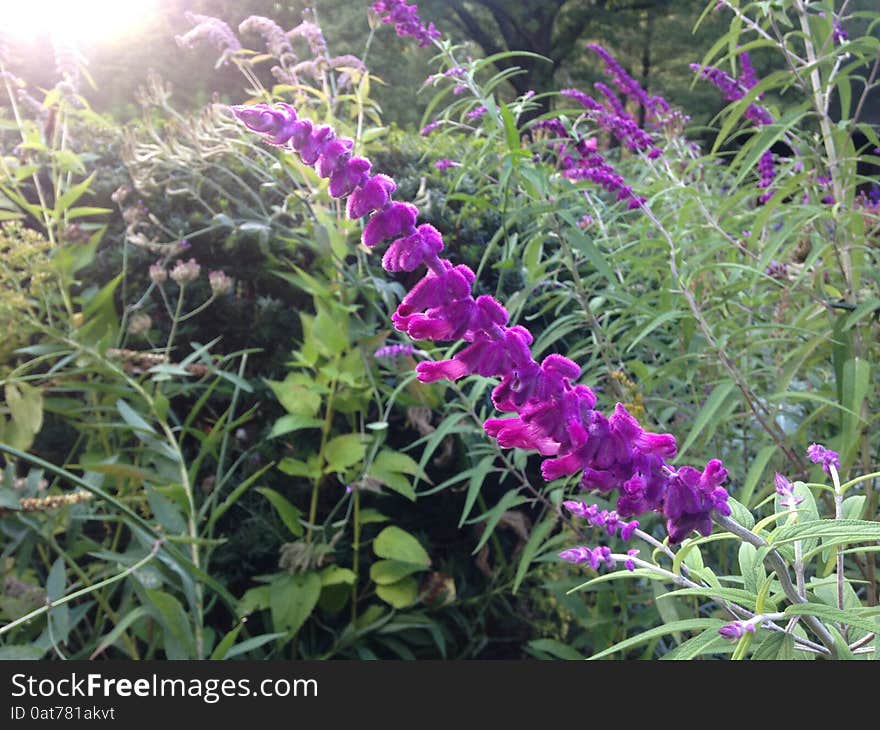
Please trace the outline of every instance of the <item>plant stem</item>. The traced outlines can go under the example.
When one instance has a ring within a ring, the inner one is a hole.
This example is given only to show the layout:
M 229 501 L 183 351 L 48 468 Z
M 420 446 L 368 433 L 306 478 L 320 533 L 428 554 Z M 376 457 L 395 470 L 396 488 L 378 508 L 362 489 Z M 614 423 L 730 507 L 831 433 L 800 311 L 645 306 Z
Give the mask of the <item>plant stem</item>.
M 0 628 L 0 635 L 7 633 L 17 626 L 24 624 L 56 607 L 67 603 L 91 592 L 110 585 L 123 579 L 148 563 L 157 555 L 162 543 L 162 539 L 155 541 L 150 551 L 144 558 L 118 574 L 98 583 L 86 587 L 65 596 L 54 602 L 47 600 L 46 604 Z

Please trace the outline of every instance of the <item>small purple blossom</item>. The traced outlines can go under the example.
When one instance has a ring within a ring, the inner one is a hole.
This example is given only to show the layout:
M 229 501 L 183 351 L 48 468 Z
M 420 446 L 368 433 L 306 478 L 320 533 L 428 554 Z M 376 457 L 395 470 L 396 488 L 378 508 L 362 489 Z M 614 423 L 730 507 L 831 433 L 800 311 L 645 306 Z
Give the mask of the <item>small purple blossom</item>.
M 637 549 L 631 549 L 626 552 L 628 557 L 624 564 L 627 570 L 631 571 L 635 571 L 635 563 L 633 558 L 638 555 L 640 551 Z
M 467 113 L 466 116 L 467 119 L 478 119 L 485 115 L 488 110 L 485 106 L 479 105 L 472 110 Z
M 394 344 L 387 345 L 377 349 L 373 354 L 376 359 L 396 359 L 401 357 L 410 356 L 416 353 L 421 353 L 421 351 L 416 349 L 412 344 Z
M 434 163 L 434 166 L 437 170 L 444 171 L 452 167 L 458 167 L 462 164 L 450 159 L 440 159 Z
M 807 454 L 811 461 L 821 465 L 824 471 L 829 474 L 831 473 L 831 466 L 838 470 L 840 469 L 840 458 L 838 453 L 819 444 L 813 443 L 807 448 Z
M 780 497 L 780 504 L 788 509 L 794 509 L 799 504 L 804 501 L 804 497 L 797 497 L 794 492 L 794 487 L 790 481 L 783 475 L 777 472 L 774 478 L 776 492 Z
M 772 260 L 765 270 L 765 274 L 770 277 L 779 281 L 788 281 L 788 271 L 785 263 Z
M 776 175 L 774 157 L 773 153 L 768 148 L 761 156 L 759 160 L 758 167 L 760 178 L 758 187 L 766 191 L 760 196 L 759 201 L 763 204 L 770 200 L 773 195 L 773 191 L 767 190 L 774 182 Z
M 735 79 L 716 67 L 708 66 L 703 67 L 698 64 L 690 64 L 691 70 L 699 73 L 700 77 L 709 81 L 721 91 L 725 100 L 730 101 L 737 101 L 743 98 L 751 87 L 746 85 L 757 83 L 752 65 L 748 63 L 747 69 L 744 65 L 745 81 Z M 757 126 L 762 126 L 772 123 L 772 117 L 764 107 L 756 104 L 750 104 L 743 115 Z
M 586 564 L 590 567 L 597 570 L 603 565 L 611 570 L 615 567 L 616 562 L 612 556 L 612 552 L 610 548 L 606 546 L 599 546 L 591 549 L 584 546 L 567 549 L 559 553 L 559 557 L 575 565 Z
M 436 120 L 431 122 L 425 126 L 420 130 L 420 135 L 425 136 L 430 135 L 434 131 L 440 126 L 440 121 Z
M 418 8 L 415 4 L 409 5 L 402 0 L 380 0 L 372 4 L 373 11 L 380 15 L 383 23 L 393 23 L 398 37 L 411 37 L 417 40 L 420 47 L 425 47 L 441 37 L 441 33 L 435 27 L 433 23 L 426 25 L 422 22 L 418 14 Z
M 755 634 L 755 624 L 744 621 L 735 621 L 722 626 L 717 632 L 726 639 L 731 640 L 738 640 L 747 632 Z
M 193 49 L 202 41 L 207 40 L 222 52 L 220 63 L 225 63 L 228 57 L 242 49 L 241 43 L 226 23 L 217 18 L 190 12 L 186 12 L 184 16 L 189 23 L 194 24 L 193 28 L 183 35 L 174 37 L 177 43 L 181 48 Z

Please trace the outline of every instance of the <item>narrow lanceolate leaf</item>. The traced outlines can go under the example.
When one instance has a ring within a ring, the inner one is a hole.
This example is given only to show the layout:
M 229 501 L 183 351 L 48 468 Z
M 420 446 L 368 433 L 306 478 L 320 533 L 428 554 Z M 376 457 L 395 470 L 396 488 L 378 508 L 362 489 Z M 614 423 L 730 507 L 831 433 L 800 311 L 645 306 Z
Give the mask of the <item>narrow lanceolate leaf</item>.
M 719 619 L 698 618 L 684 620 L 671 623 L 652 629 L 620 642 L 588 658 L 594 660 L 646 643 L 655 638 L 678 632 L 701 630 L 717 630 L 723 626 L 724 622 Z
M 785 610 L 785 615 L 811 615 L 826 621 L 845 624 L 871 633 L 880 631 L 880 620 L 860 616 L 853 611 L 841 610 L 835 607 L 822 604 L 810 603 L 789 605 Z
M 850 542 L 856 542 L 880 540 L 880 523 L 862 520 L 845 520 L 818 520 L 804 524 L 785 525 L 777 529 L 771 538 L 771 542 L 777 545 L 807 538 L 828 538 Z
M 735 383 L 731 380 L 725 380 L 717 385 L 694 421 L 694 425 L 685 442 L 679 450 L 678 459 L 682 457 L 688 449 L 711 423 L 719 410 L 735 387 Z

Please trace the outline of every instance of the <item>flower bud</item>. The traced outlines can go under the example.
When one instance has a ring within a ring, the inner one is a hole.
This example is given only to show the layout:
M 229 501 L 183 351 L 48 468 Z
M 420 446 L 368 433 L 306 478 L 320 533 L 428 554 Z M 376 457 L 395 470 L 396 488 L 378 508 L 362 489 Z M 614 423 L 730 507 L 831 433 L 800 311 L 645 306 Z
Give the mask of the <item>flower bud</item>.
M 200 266 L 193 257 L 187 261 L 179 260 L 171 271 L 170 276 L 180 287 L 197 279 L 200 273 Z
M 149 267 L 149 276 L 152 282 L 157 285 L 160 285 L 167 281 L 168 273 L 164 266 L 158 262 L 157 263 Z
M 223 296 L 233 290 L 234 280 L 221 271 L 213 271 L 209 273 L 209 281 L 212 292 L 215 296 Z

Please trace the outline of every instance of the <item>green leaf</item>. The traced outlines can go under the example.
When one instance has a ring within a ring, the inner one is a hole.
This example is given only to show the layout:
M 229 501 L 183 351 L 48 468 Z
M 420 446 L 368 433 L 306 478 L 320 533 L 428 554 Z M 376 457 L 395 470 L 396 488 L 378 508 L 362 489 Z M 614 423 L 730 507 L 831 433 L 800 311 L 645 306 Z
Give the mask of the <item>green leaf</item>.
M 153 616 L 162 627 L 166 657 L 171 660 L 192 659 L 196 658 L 191 629 L 186 613 L 177 598 L 162 591 L 145 589 L 145 594 L 148 599 Z
M 296 634 L 313 610 L 320 596 L 321 588 L 321 577 L 315 572 L 309 572 L 295 575 L 284 575 L 273 581 L 269 588 L 271 613 L 273 625 L 276 631 L 287 631 L 292 634 Z
M 418 464 L 406 454 L 388 449 L 382 449 L 374 460 L 367 475 L 414 501 L 416 496 L 412 483 L 405 475 L 419 475 L 423 480 L 428 481 L 426 476 L 422 474 Z
M 859 436 L 861 432 L 862 421 L 860 415 L 864 401 L 870 391 L 871 367 L 867 361 L 859 358 L 853 358 L 846 361 L 843 368 L 842 395 L 842 404 L 847 410 L 841 414 L 842 423 L 841 444 L 843 444 L 841 459 L 843 464 L 849 463 L 854 455 L 860 441 Z
M 694 424 L 683 446 L 679 449 L 676 461 L 680 460 L 688 449 L 714 419 L 717 413 L 735 387 L 735 383 L 731 380 L 725 380 L 717 385 L 694 420 Z
M 779 527 L 771 536 L 770 542 L 776 545 L 782 544 L 805 538 L 821 538 L 840 539 L 846 542 L 858 542 L 876 540 L 880 540 L 880 523 L 862 520 L 818 520 L 803 524 L 790 524 Z
M 93 172 L 90 176 L 81 182 L 73 186 L 56 200 L 54 208 L 54 215 L 58 220 L 65 210 L 78 200 L 81 196 L 87 192 L 96 174 Z
M 393 607 L 399 609 L 405 608 L 413 604 L 418 596 L 418 585 L 416 580 L 411 575 L 397 582 L 385 585 L 376 585 L 376 594 L 379 598 Z
M 532 650 L 545 653 L 559 659 L 570 660 L 583 660 L 585 657 L 565 643 L 554 639 L 540 639 L 529 641 L 527 645 Z
M 90 660 L 94 659 L 119 640 L 128 628 L 139 620 L 149 616 L 150 612 L 145 606 L 138 606 L 130 611 L 124 616 L 119 621 L 101 640 L 96 648 L 89 657 Z M 126 643 L 122 642 L 119 647 L 124 651 L 128 651 Z
M 628 639 L 617 643 L 612 646 L 589 657 L 590 660 L 595 660 L 611 654 L 629 649 L 659 637 L 678 632 L 701 630 L 717 630 L 723 626 L 724 622 L 718 619 L 698 618 L 678 621 L 648 630 Z
M 660 658 L 664 660 L 690 660 L 702 655 L 720 653 L 730 653 L 733 649 L 732 644 L 715 630 L 707 630 L 685 641 Z
M 405 562 L 397 560 L 379 560 L 371 565 L 370 570 L 370 578 L 376 583 L 380 585 L 387 585 L 396 582 L 413 573 L 425 570 L 425 566 L 421 564 L 415 563 Z
M 555 516 L 546 519 L 533 528 L 528 540 L 523 549 L 516 572 L 511 592 L 515 595 L 518 589 L 526 575 L 528 568 L 540 549 L 546 537 L 552 530 L 556 524 Z
M 303 534 L 303 528 L 300 522 L 300 511 L 284 497 L 276 491 L 267 487 L 257 487 L 255 490 L 268 499 L 292 535 L 298 537 Z
M 234 628 L 230 630 L 218 644 L 210 656 L 210 660 L 221 660 L 225 658 L 245 624 L 243 621 L 239 621 Z
M 474 504 L 479 496 L 481 489 L 486 477 L 493 467 L 496 458 L 496 454 L 490 454 L 485 457 L 475 466 L 471 470 L 468 488 L 458 527 L 461 528 L 470 514 Z
M 745 479 L 742 486 L 737 495 L 738 500 L 748 507 L 749 506 L 756 487 L 763 475 L 767 465 L 770 459 L 776 451 L 777 447 L 774 445 L 768 445 L 761 448 L 751 462 Z
M 226 659 L 231 659 L 254 650 L 266 644 L 286 636 L 287 634 L 282 631 L 277 633 L 272 633 L 264 634 L 247 639 L 229 649 L 225 656 Z
M 186 532 L 186 522 L 175 503 L 171 500 L 161 494 L 151 487 L 146 487 L 146 493 L 147 499 L 154 516 L 161 526 L 171 534 L 182 534 Z
M 415 537 L 396 526 L 390 526 L 383 529 L 375 539 L 373 546 L 374 551 L 377 557 L 420 565 L 426 568 L 430 566 L 431 562 L 430 557 Z
M 323 454 L 327 464 L 324 472 L 340 472 L 362 461 L 366 452 L 366 446 L 360 434 L 354 433 L 335 437 L 326 444 Z
M 314 428 L 319 428 L 324 424 L 321 420 L 298 413 L 289 413 L 275 421 L 268 438 L 275 438 L 299 430 Z
M 356 579 L 356 575 L 351 569 L 345 568 L 335 565 L 330 565 L 321 572 L 322 586 L 345 585 L 352 585 Z
M 126 424 L 137 431 L 142 431 L 156 436 L 157 434 L 154 428 L 124 400 L 118 399 L 116 402 L 116 407 Z
M 32 644 L 26 645 L 9 645 L 0 647 L 0 661 L 32 661 L 41 659 L 46 652 L 45 648 Z
M 481 519 L 485 518 L 485 525 L 480 539 L 471 554 L 477 554 L 487 542 L 498 523 L 506 511 L 527 501 L 525 497 L 521 496 L 515 488 L 505 493 L 494 507 L 482 516 Z
M 30 440 L 25 448 L 29 447 L 32 439 L 41 429 L 43 421 L 43 398 L 41 390 L 26 383 L 15 383 L 7 382 L 4 391 L 6 402 L 14 422 Z
M 321 396 L 296 381 L 296 373 L 291 373 L 282 382 L 267 380 L 265 381 L 275 395 L 278 400 L 288 413 L 295 414 L 310 418 L 316 415 L 321 405 Z
M 794 637 L 790 634 L 786 632 L 771 632 L 756 648 L 752 654 L 752 660 L 789 660 L 794 658 Z

